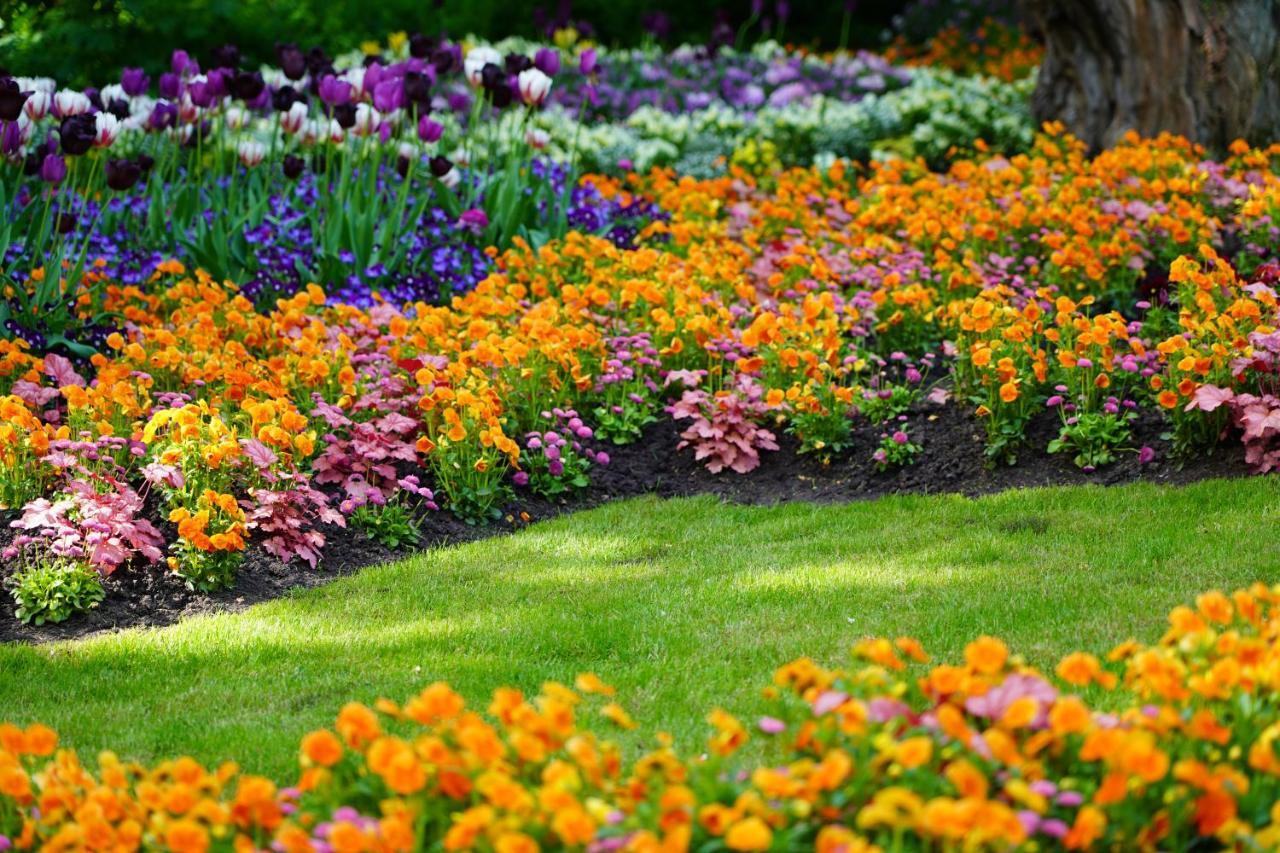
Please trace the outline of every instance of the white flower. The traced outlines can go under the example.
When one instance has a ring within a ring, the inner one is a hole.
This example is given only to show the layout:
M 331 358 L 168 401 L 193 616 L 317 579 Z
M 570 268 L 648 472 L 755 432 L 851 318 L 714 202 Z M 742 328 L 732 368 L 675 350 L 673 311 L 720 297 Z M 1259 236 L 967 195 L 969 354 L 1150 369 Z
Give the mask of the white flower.
M 37 90 L 32 93 L 23 106 L 23 112 L 32 121 L 38 121 L 43 118 L 49 113 L 52 102 L 52 97 L 47 91 Z
M 552 79 L 538 68 L 529 68 L 519 74 L 517 79 L 519 92 L 523 101 L 530 106 L 541 106 L 548 96 L 552 83 Z
M 120 84 L 110 84 L 103 87 L 100 92 L 100 98 L 105 105 L 109 105 L 116 100 L 123 100 L 127 102 L 129 98 Z
M 488 64 L 502 65 L 502 56 L 495 49 L 485 46 L 478 46 L 471 49 L 466 56 L 464 62 L 464 68 L 465 76 L 472 86 L 477 87 L 481 85 L 483 68 Z
M 307 122 L 309 112 L 307 104 L 296 101 L 290 105 L 288 110 L 279 114 L 279 120 L 282 131 L 289 135 L 297 134 Z
M 88 97 L 81 92 L 72 90 L 60 90 L 53 97 L 53 103 L 55 114 L 61 117 L 73 116 L 89 112 L 92 106 Z
M 357 136 L 367 136 L 376 132 L 381 123 L 381 117 L 377 110 L 368 104 L 362 102 L 356 105 L 355 120 L 352 130 Z
M 264 144 L 255 140 L 245 140 L 240 143 L 237 149 L 237 153 L 242 164 L 249 168 L 255 167 L 261 163 L 265 156 L 267 150 Z
M 539 128 L 530 128 L 526 134 L 526 140 L 530 146 L 538 150 L 545 149 L 550 142 L 551 138 L 548 132 Z
M 461 179 L 458 169 L 452 167 L 446 174 L 439 179 L 442 184 L 448 188 L 452 189 L 457 186 Z
M 108 147 L 114 143 L 120 132 L 120 123 L 115 115 L 105 112 L 100 112 L 95 115 L 95 125 L 96 129 L 94 145 L 101 148 Z
M 233 130 L 239 130 L 245 127 L 248 123 L 250 116 L 248 112 L 239 107 L 230 107 L 225 114 L 225 119 L 227 127 Z

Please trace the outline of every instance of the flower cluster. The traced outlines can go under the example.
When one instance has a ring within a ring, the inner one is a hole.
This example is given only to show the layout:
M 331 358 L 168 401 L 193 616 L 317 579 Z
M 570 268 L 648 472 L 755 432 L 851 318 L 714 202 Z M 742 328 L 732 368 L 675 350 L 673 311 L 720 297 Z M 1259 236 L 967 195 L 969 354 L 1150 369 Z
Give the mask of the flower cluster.
M 548 682 L 537 697 L 500 687 L 483 713 L 444 683 L 432 684 L 405 702 L 348 703 L 331 726 L 306 734 L 300 745 L 301 775 L 291 788 L 238 772 L 232 764 L 210 771 L 188 757 L 143 768 L 104 752 L 92 774 L 43 726 L 0 725 L 0 844 L 8 848 L 148 846 L 189 852 L 213 849 L 345 850 L 496 849 L 690 850 L 715 846 L 741 851 L 805 848 L 868 851 L 933 848 L 1078 850 L 1200 847 L 1272 849 L 1280 840 L 1280 725 L 1273 672 L 1280 661 L 1280 590 L 1260 584 L 1228 595 L 1214 590 L 1170 612 L 1168 630 L 1154 646 L 1128 640 L 1101 657 L 1082 650 L 1066 655 L 1046 674 L 991 635 L 972 640 L 956 662 L 935 662 L 911 637 L 862 639 L 847 669 L 829 669 L 805 658 L 779 668 L 765 693 L 775 708 L 749 724 L 715 708 L 706 745 L 683 758 L 669 738 L 633 761 L 593 730 L 603 723 L 626 730 L 636 725 L 604 681 L 581 674 L 572 686 Z M 740 752 L 753 737 L 769 742 L 768 761 L 744 759 Z

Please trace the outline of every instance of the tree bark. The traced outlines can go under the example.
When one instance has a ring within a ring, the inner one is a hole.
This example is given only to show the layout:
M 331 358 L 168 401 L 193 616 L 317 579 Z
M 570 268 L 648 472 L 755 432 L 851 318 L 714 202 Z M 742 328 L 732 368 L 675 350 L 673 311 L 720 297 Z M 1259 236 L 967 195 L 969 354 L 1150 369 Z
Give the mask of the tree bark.
M 1041 121 L 1058 120 L 1095 150 L 1114 144 L 1128 130 L 1150 136 L 1165 131 L 1180 134 L 1219 151 L 1240 137 L 1256 144 L 1280 141 L 1280 0 L 1021 0 L 1025 20 L 1044 41 L 1046 51 L 1032 103 L 1033 114 Z

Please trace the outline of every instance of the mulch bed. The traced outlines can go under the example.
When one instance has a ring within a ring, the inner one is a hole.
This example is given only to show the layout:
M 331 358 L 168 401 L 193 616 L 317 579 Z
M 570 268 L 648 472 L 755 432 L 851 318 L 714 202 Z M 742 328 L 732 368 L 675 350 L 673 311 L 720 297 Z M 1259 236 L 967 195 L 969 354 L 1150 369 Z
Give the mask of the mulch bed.
M 1165 423 L 1155 413 L 1145 413 L 1134 425 L 1134 446 L 1148 445 L 1157 451 L 1155 461 L 1140 465 L 1136 453 L 1127 453 L 1115 464 L 1088 475 L 1075 467 L 1067 454 L 1049 455 L 1042 450 L 1060 429 L 1056 413 L 1045 411 L 1030 423 L 1027 443 L 1015 466 L 990 469 L 984 466 L 982 426 L 971 414 L 957 405 L 924 405 L 910 414 L 908 432 L 924 448 L 915 465 L 885 473 L 876 471 L 870 457 L 881 436 L 881 428 L 864 425 L 855 430 L 854 448 L 829 463 L 795 454 L 796 442 L 785 434 L 779 436 L 780 451 L 764 454 L 760 468 L 745 476 L 728 472 L 713 476 L 693 460 L 692 450 L 676 452 L 680 425 L 669 420 L 652 426 L 636 444 L 609 449 L 611 464 L 591 469 L 592 484 L 585 494 L 558 503 L 528 497 L 509 508 L 500 523 L 470 527 L 447 512 L 429 513 L 421 519 L 422 547 L 431 548 L 508 533 L 534 522 L 609 501 L 647 494 L 670 497 L 710 494 L 742 504 L 769 504 L 788 501 L 845 502 L 898 494 L 957 493 L 972 496 L 1032 486 L 1144 482 L 1183 484 L 1207 478 L 1248 475 L 1241 446 L 1228 444 L 1212 454 L 1180 462 L 1171 459 L 1168 442 L 1159 437 Z M 289 565 L 251 545 L 233 588 L 215 594 L 192 593 L 178 577 L 155 567 L 124 568 L 103 582 L 108 595 L 98 608 L 57 625 L 30 627 L 16 621 L 7 593 L 0 601 L 0 641 L 46 642 L 141 626 L 163 626 L 195 614 L 237 611 L 297 589 L 317 586 L 370 565 L 405 556 L 412 551 L 386 549 L 350 529 L 330 528 L 322 561 L 315 570 L 297 560 Z M 0 517 L 0 549 L 10 540 L 9 515 Z

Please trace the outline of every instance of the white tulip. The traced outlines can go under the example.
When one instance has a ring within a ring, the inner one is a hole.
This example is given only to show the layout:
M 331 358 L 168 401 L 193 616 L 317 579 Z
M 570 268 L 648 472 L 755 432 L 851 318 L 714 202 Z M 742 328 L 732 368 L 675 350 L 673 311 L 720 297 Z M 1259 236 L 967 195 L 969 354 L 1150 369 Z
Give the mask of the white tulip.
M 552 83 L 552 79 L 538 68 L 529 68 L 519 74 L 517 78 L 519 92 L 524 103 L 530 106 L 541 106 L 548 96 Z
M 245 140 L 240 143 L 237 149 L 238 156 L 242 164 L 249 168 L 259 165 L 265 157 L 267 151 L 266 147 L 263 143 L 253 140 Z
M 53 102 L 55 113 L 60 117 L 72 116 L 87 113 L 92 109 L 92 104 L 87 96 L 81 92 L 72 90 L 61 90 L 54 95 Z
M 105 112 L 100 112 L 95 115 L 95 125 L 96 129 L 94 145 L 100 148 L 108 147 L 114 143 L 120 132 L 120 123 L 115 115 Z

